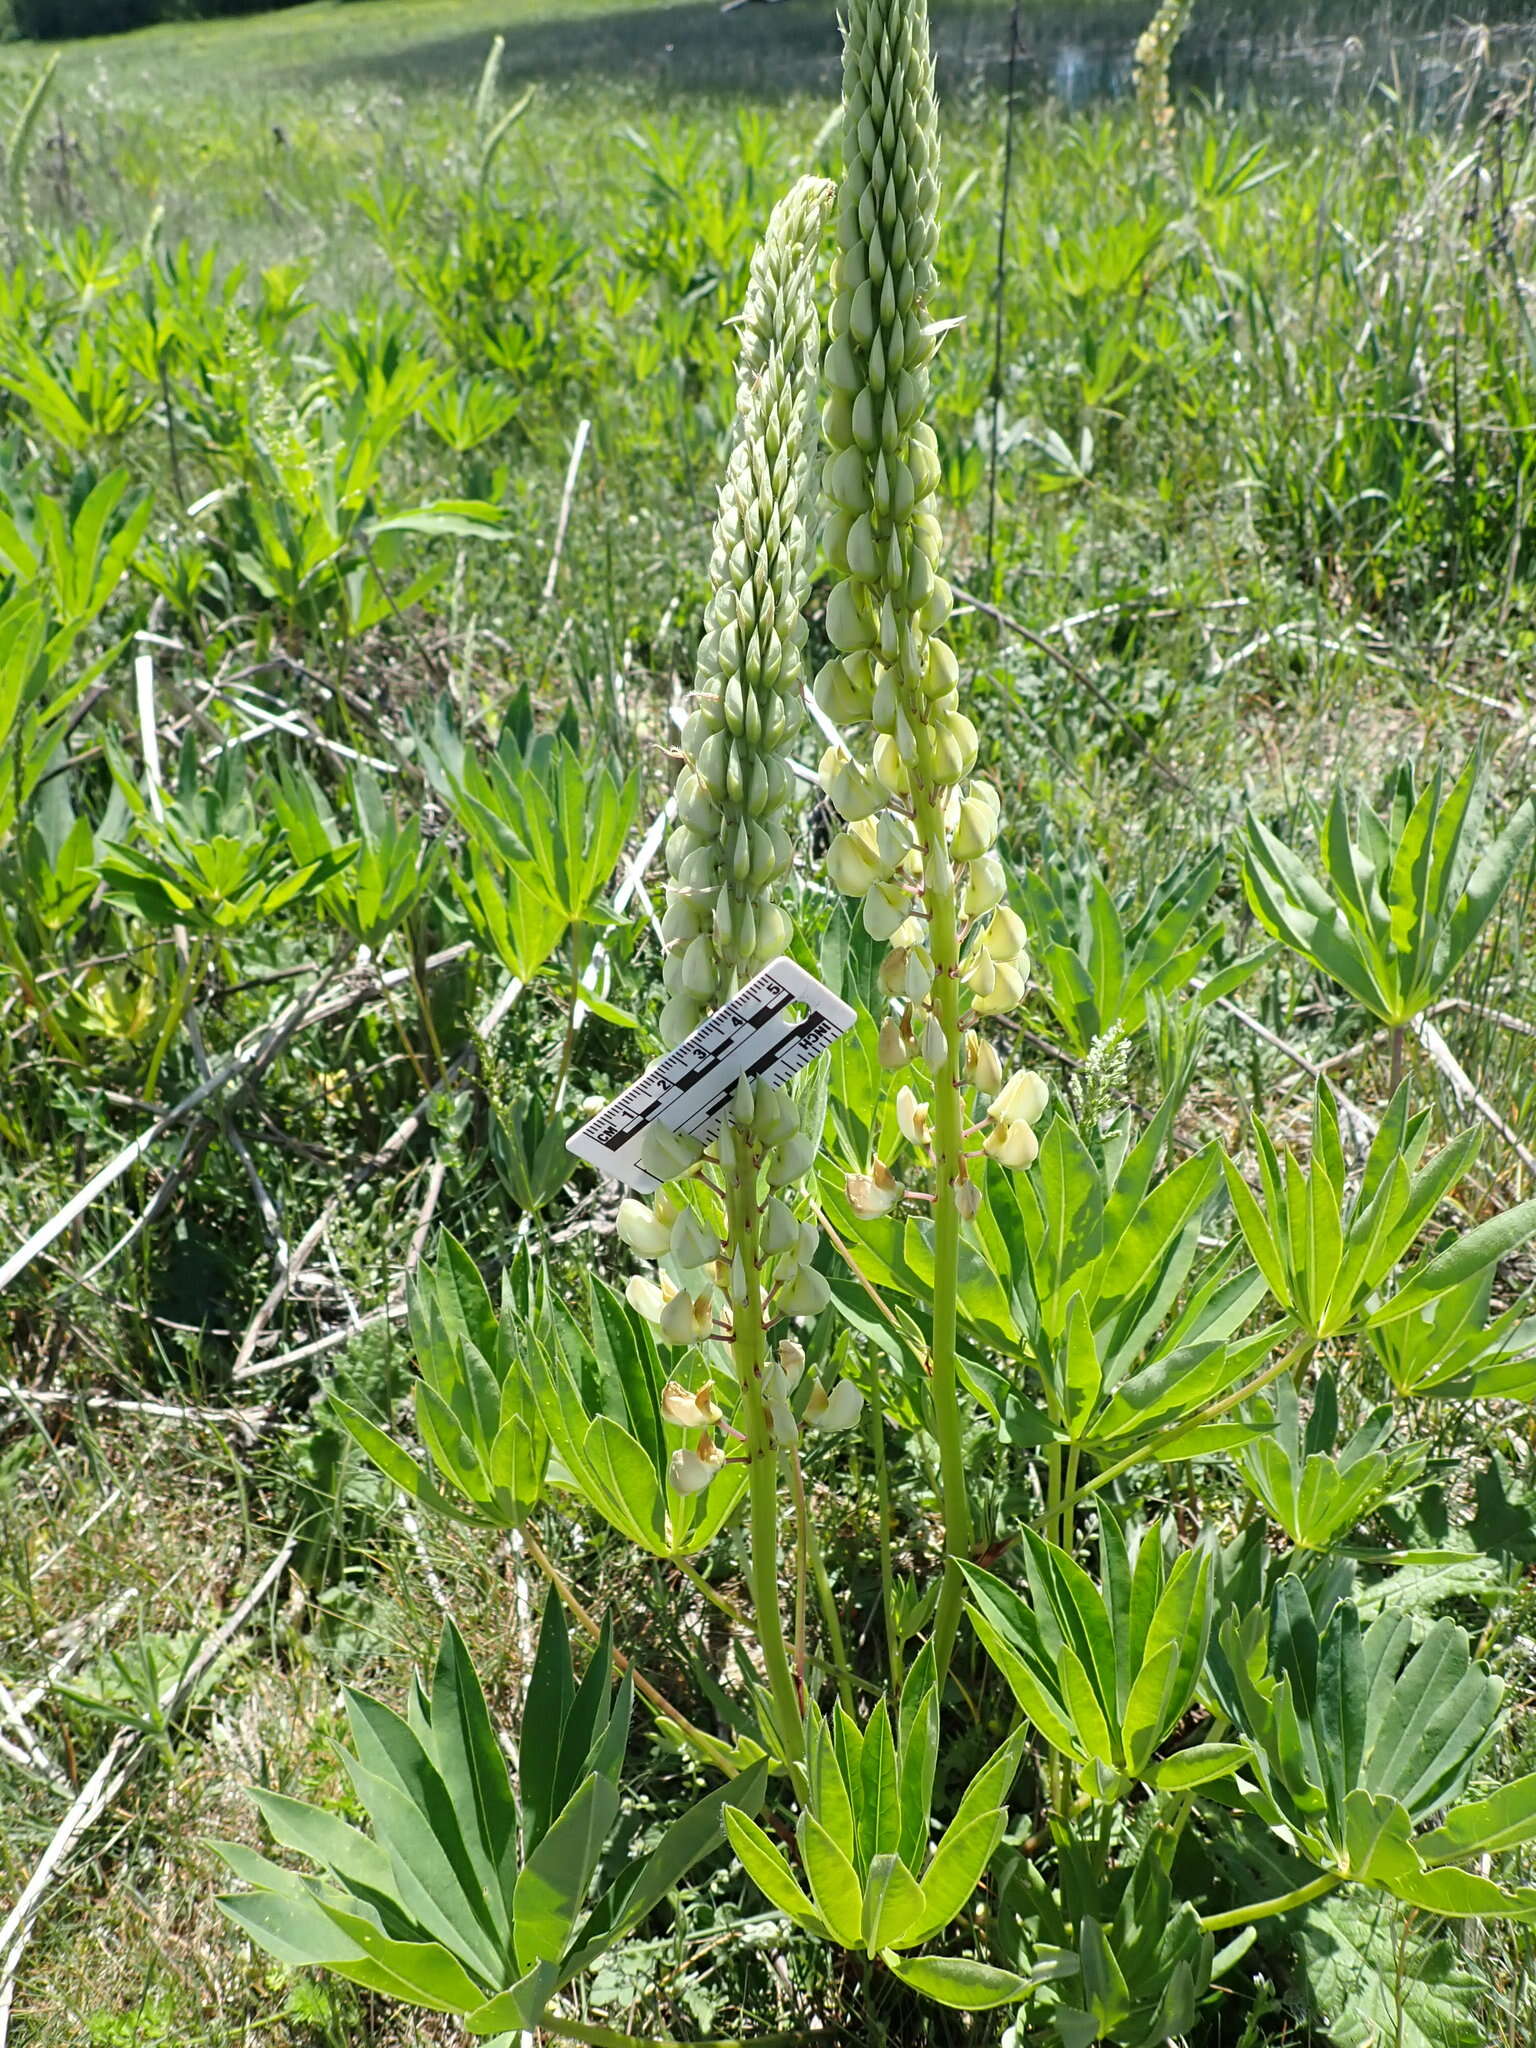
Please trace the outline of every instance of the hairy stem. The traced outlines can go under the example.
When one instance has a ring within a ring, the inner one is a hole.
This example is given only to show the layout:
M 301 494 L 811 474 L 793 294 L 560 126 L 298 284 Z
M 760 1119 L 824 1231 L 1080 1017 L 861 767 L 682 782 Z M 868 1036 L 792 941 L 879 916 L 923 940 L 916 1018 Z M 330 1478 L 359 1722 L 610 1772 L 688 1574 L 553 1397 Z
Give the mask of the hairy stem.
M 749 1496 L 749 1584 L 754 1620 L 784 1755 L 791 1764 L 798 1761 L 802 1746 L 802 1706 L 785 1638 L 779 1586 L 779 1456 L 762 1382 L 768 1355 L 760 1236 L 761 1214 L 757 1184 L 761 1155 L 749 1124 L 734 1125 L 733 1164 L 725 1168 L 727 1221 L 725 1251 L 733 1266 L 731 1297 L 734 1331 L 732 1350 L 737 1381 L 743 1395 Z
M 959 941 L 954 878 L 942 816 L 933 792 L 919 790 L 914 804 L 924 848 L 925 904 L 930 921 L 934 972 L 933 1009 L 944 1033 L 946 1054 L 942 1070 L 934 1075 L 933 1144 L 935 1165 L 934 1270 L 930 1400 L 931 1425 L 939 1453 L 946 1556 L 945 1576 L 936 1613 L 933 1641 L 937 1675 L 941 1686 L 948 1669 L 964 1598 L 964 1582 L 958 1561 L 970 1555 L 972 1530 L 957 1382 L 957 1305 L 961 1219 L 957 1199 L 962 1180 L 965 1120 L 961 1092 L 963 1042 L 959 980 Z

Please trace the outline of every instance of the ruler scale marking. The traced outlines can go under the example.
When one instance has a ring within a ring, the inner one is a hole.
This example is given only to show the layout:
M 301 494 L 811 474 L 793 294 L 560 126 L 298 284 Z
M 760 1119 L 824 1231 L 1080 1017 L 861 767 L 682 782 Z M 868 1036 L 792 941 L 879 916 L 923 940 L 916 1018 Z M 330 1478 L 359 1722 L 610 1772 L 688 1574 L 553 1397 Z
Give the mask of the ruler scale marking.
M 854 1012 L 795 962 L 780 957 L 568 1140 L 571 1152 L 639 1191 L 652 1192 L 660 1183 L 638 1161 L 646 1133 L 654 1125 L 707 1143 L 725 1117 L 741 1076 L 782 1084 L 828 1049 L 854 1023 Z M 786 1020 L 784 1013 L 793 1005 L 803 1005 L 806 1015 Z

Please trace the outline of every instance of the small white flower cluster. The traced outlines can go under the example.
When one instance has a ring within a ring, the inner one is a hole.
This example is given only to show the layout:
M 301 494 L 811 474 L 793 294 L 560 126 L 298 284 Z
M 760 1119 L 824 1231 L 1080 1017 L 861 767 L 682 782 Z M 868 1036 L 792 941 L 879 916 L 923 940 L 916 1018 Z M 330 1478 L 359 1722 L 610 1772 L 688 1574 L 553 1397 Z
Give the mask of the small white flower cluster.
M 762 1371 L 762 1392 L 772 1418 L 774 1441 L 785 1447 L 799 1440 L 801 1426 L 822 1433 L 833 1433 L 856 1425 L 863 1408 L 863 1395 L 853 1382 L 842 1377 L 830 1392 L 818 1383 L 813 1386 L 798 1422 L 789 1401 L 805 1373 L 804 1349 L 792 1340 L 784 1340 Z M 692 1392 L 673 1380 L 664 1391 L 661 1403 L 663 1417 L 672 1425 L 699 1433 L 693 1446 L 675 1450 L 668 1465 L 670 1482 L 679 1493 L 702 1492 L 727 1462 L 727 1452 L 714 1433 L 726 1423 L 716 1399 L 713 1380 Z
M 743 1079 L 708 1160 L 692 1141 L 653 1127 L 641 1157 L 649 1170 L 668 1181 L 648 1203 L 630 1197 L 620 1205 L 617 1226 L 622 1239 L 641 1257 L 658 1262 L 655 1276 L 632 1276 L 625 1296 L 666 1344 L 682 1346 L 732 1338 L 753 1317 L 764 1331 L 789 1318 L 815 1317 L 829 1304 L 831 1288 L 813 1264 L 821 1239 L 814 1223 L 799 1215 L 785 1193 L 803 1178 L 815 1160 L 815 1145 L 800 1125 L 788 1093 L 770 1082 Z M 813 1386 L 798 1420 L 790 1402 L 805 1365 L 801 1347 L 789 1340 L 763 1369 L 756 1395 L 764 1405 L 773 1442 L 784 1449 L 798 1442 L 801 1424 L 824 1431 L 851 1427 L 862 1409 L 862 1396 L 852 1381 L 842 1380 L 830 1391 Z M 722 1419 L 711 1382 L 693 1395 L 673 1382 L 662 1405 L 668 1420 L 704 1432 L 694 1450 L 675 1454 L 670 1468 L 679 1491 L 698 1491 L 726 1459 L 710 1433 Z M 750 1270 L 741 1245 L 726 1246 L 729 1218 L 743 1189 L 758 1225 Z M 717 1166 L 723 1187 L 708 1181 L 705 1168 Z

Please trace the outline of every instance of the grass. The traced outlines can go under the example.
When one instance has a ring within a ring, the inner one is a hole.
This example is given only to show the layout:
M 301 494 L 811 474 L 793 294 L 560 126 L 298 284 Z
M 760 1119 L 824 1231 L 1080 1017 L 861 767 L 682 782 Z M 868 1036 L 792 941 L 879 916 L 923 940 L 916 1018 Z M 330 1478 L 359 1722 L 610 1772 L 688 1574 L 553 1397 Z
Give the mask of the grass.
M 665 784 L 668 705 L 690 679 L 746 254 L 773 198 L 797 171 L 832 168 L 836 41 L 830 4 L 652 6 L 588 0 L 368 0 L 70 46 L 26 171 L 39 241 L 13 223 L 0 295 L 0 490 L 8 503 L 122 466 L 152 500 L 159 584 L 137 577 L 92 623 L 103 645 L 141 625 L 160 633 L 168 721 L 208 739 L 199 679 L 255 668 L 309 734 L 292 749 L 330 776 L 319 739 L 393 757 L 447 698 L 482 732 L 524 684 L 547 714 L 573 703 L 594 751 L 640 769 L 647 811 Z M 1059 17 L 1031 12 L 1009 194 L 1000 382 L 992 380 L 1007 7 L 936 6 L 946 100 L 945 312 L 963 313 L 936 377 L 954 575 L 984 606 L 963 618 L 960 643 L 1021 864 L 1075 850 L 1135 901 L 1182 855 L 1231 838 L 1247 804 L 1296 839 L 1306 796 L 1488 744 L 1504 811 L 1533 785 L 1536 489 L 1526 284 L 1536 250 L 1531 105 L 1449 30 L 1450 79 L 1313 97 L 1280 85 L 1205 103 L 1185 94 L 1178 167 L 1160 169 L 1125 105 L 1039 98 Z M 213 1908 L 212 1834 L 258 1840 L 250 1780 L 345 1796 L 331 1746 L 344 1677 L 396 1696 L 451 1600 L 503 1708 L 519 1697 L 528 1616 L 506 1615 L 522 1570 L 506 1549 L 410 1527 L 314 1407 L 318 1373 L 386 1409 L 406 1385 L 409 1345 L 387 1325 L 255 1383 L 230 1374 L 275 1262 L 229 1130 L 208 1124 L 163 1216 L 111 1258 L 168 1171 L 160 1152 L 89 1213 L 7 1300 L 6 1371 L 39 1399 L 7 1399 L 0 1430 L 0 1675 L 14 1696 L 150 1631 L 197 1632 L 228 1613 L 293 1526 L 302 1534 L 292 1580 L 105 1817 L 26 1955 L 12 2027 L 29 2048 L 195 2041 L 311 2048 L 448 2041 L 443 2027 L 270 1969 L 234 1941 Z M 495 992 L 484 959 L 420 970 L 470 929 L 441 875 L 387 957 L 418 970 L 392 1008 L 372 997 L 296 1046 L 234 1114 L 291 1239 L 343 1188 L 309 1281 L 276 1314 L 262 1356 L 329 1340 L 389 1301 L 425 1218 L 453 1226 L 488 1264 L 530 1232 L 570 1286 L 593 1261 L 616 1272 L 608 1195 L 584 1174 L 532 1223 L 509 1190 L 508 1138 L 468 1080 L 436 1105 L 424 1141 L 355 1184 Z M 0 1241 L 18 1240 L 146 1119 L 141 1087 L 168 984 L 101 902 L 51 923 L 27 897 L 29 970 L 63 978 L 57 1037 L 6 1001 Z M 351 631 L 340 577 L 285 603 L 262 593 L 276 556 L 241 520 L 247 488 L 302 502 L 348 399 L 417 367 L 512 410 L 471 446 L 408 399 L 368 488 L 373 505 L 483 498 L 507 510 L 496 541 L 419 538 L 383 568 L 391 590 L 436 571 L 425 605 Z M 1209 1017 L 1181 1127 L 1241 1146 L 1247 1106 L 1306 1120 L 1294 1052 L 1379 1108 L 1388 1052 L 1336 992 L 1282 958 L 1239 995 Z M 772 1935 L 717 1873 L 706 1886 L 707 1958 L 690 1977 L 673 1953 L 604 1990 L 657 2025 L 798 2024 L 837 2005 L 837 1984 L 775 1974 Z M 1523 1144 L 1536 1146 L 1536 873 L 1524 873 L 1438 1027 Z M 1451 1511 L 1486 1506 L 1495 1450 L 1511 1475 L 1499 1600 L 1457 1591 L 1462 1618 L 1488 1625 L 1514 1690 L 1513 1752 L 1531 1752 L 1520 1583 L 1533 1560 L 1529 1416 L 1503 1403 L 1436 1436 L 1435 1486 Z M 601 1537 L 556 1526 L 587 1601 L 622 1608 L 646 1670 L 701 1714 L 732 1679 L 720 1623 Z M 261 1026 L 337 936 L 315 912 L 231 941 L 211 971 L 202 1022 L 215 1054 Z M 858 1457 L 818 1471 L 820 1525 L 858 1647 L 881 1627 L 862 1542 L 877 1483 Z M 142 415 L 72 446 L 46 426 L 38 361 L 78 380 L 82 333 L 128 362 Z M 107 839 L 108 745 L 140 771 L 133 693 L 123 664 L 83 734 L 72 794 Z M 0 1891 L 17 1889 L 59 1821 L 61 1796 L 0 1755 Z M 1490 1932 L 1480 2038 L 1517 2048 L 1536 2008 L 1529 1944 Z M 549 1073 L 565 1021 L 546 980 L 490 1050 L 510 1099 Z M 1294 1969 L 1272 2019 L 1207 2016 L 1199 2048 L 1335 2039 Z M 472 100 L 493 34 L 505 37 L 498 105 L 538 82 L 482 183 Z M 32 1724 L 78 1783 L 107 1740 L 100 1716 L 49 1696 Z M 635 1070 L 627 1032 L 587 1027 L 575 1090 L 601 1096 Z M 932 1541 L 919 1452 L 905 1446 L 904 1562 L 920 1571 Z M 617 999 L 648 1007 L 653 962 L 643 927 L 614 940 Z M 1514 1151 L 1490 1138 L 1479 1184 L 1493 1207 L 1532 1192 Z M 1216 900 L 1229 956 L 1255 943 L 1232 867 Z M 570 451 L 581 419 L 593 426 L 547 599 Z M 19 106 L 39 53 L 0 50 L 0 103 Z M 146 345 L 144 248 L 176 334 Z M 1443 1076 L 1420 1058 L 1416 1079 L 1446 1127 L 1465 1120 Z M 1007 1529 L 1022 1481 L 1000 1459 L 986 1526 Z M 193 1052 L 178 1035 L 157 1101 L 194 1085 Z M 657 1735 L 644 1760 L 658 1787 L 681 1766 Z M 1157 1078 L 1140 1041 L 1128 1085 L 1145 1103 Z M 1114 7 L 1102 31 L 1123 49 L 1140 13 Z M 432 792 L 412 780 L 407 804 L 441 829 Z M 83 1407 L 84 1391 L 176 1412 Z

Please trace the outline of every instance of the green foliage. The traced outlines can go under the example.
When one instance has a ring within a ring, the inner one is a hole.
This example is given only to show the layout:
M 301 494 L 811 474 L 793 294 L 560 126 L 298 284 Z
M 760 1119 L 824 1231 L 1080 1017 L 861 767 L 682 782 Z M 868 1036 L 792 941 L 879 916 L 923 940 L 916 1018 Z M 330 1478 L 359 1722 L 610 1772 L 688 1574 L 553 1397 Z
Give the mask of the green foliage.
M 779 1912 L 818 1937 L 881 1959 L 899 1980 L 941 2004 L 975 2011 L 1025 1999 L 1033 1988 L 1030 1978 L 967 1959 L 904 1956 L 944 1932 L 971 1900 L 1005 1831 L 1007 1795 L 1022 1756 L 1022 1737 L 1010 1737 L 973 1778 L 948 1825 L 930 1849 L 934 1776 L 939 1756 L 939 1712 L 931 1649 L 925 1649 L 906 1680 L 896 1730 L 882 1700 L 862 1727 L 841 1707 L 827 1718 L 812 1706 L 806 1722 L 805 1795 L 795 1827 L 804 1887 L 783 1853 L 746 1811 L 728 1811 L 725 1823 L 731 1842 L 752 1880 Z
M 376 1465 L 415 1502 L 459 1521 L 483 1528 L 519 1528 L 542 1497 L 550 1441 L 532 1399 L 521 1347 L 528 1324 L 526 1307 L 535 1287 L 526 1253 L 504 1274 L 499 1315 L 471 1258 L 452 1237 L 443 1232 L 434 1262 L 419 1269 L 410 1292 L 410 1325 L 420 1375 L 413 1390 L 417 1431 L 438 1478 L 380 1427 L 333 1391 L 329 1406 Z
M 1352 832 L 1343 786 L 1336 786 L 1326 814 L 1313 807 L 1324 876 L 1322 882 L 1258 817 L 1250 815 L 1243 876 L 1250 903 L 1265 929 L 1314 965 L 1387 1025 L 1401 1029 L 1443 993 L 1489 921 L 1536 835 L 1536 799 L 1525 799 L 1485 850 L 1478 847 L 1490 795 L 1490 771 L 1481 755 L 1473 755 L 1448 789 L 1442 765 L 1420 793 L 1409 764 L 1402 764 L 1388 788 L 1383 814 L 1360 801 Z
M 453 1623 L 446 1624 L 429 1693 L 415 1680 L 404 1717 L 358 1691 L 347 1693 L 352 1749 L 344 1755 L 354 1794 L 372 1826 L 371 1836 L 319 1808 L 269 1790 L 254 1795 L 276 1843 L 316 1863 L 323 1875 L 306 1879 L 235 1843 L 220 1844 L 220 1854 L 249 1889 L 220 1898 L 225 1913 L 259 1945 L 290 1967 L 323 1966 L 350 1981 L 432 2011 L 456 2014 L 476 2038 L 539 2025 L 551 1997 L 642 1921 L 720 1838 L 722 1815 L 738 1805 L 753 1811 L 761 1797 L 764 1765 L 716 1789 L 673 1822 L 650 1855 L 625 1861 L 593 1899 L 589 1897 L 622 1805 L 618 1786 L 633 1703 L 629 1683 L 611 1693 L 606 1631 L 585 1680 L 575 1682 L 562 1608 L 551 1593 L 540 1634 L 514 1782 L 467 1651 Z
M 1101 1540 L 1102 1591 L 1075 1560 L 1028 1528 L 1022 1531 L 1029 1600 L 980 1567 L 967 1566 L 971 1621 L 1025 1714 L 1049 1744 L 1074 1763 L 1087 1796 L 1108 1802 L 1122 1798 L 1137 1780 L 1164 1790 L 1185 1791 L 1229 1774 L 1245 1761 L 1244 1745 L 1207 1741 L 1185 1746 L 1162 1760 L 1155 1756 L 1186 1716 L 1199 1686 L 1213 1621 L 1213 1585 L 1209 1550 L 1179 1551 L 1169 1567 L 1173 1531 L 1155 1524 L 1130 1537 L 1113 1516 L 1105 1514 Z
M 1334 1376 L 1324 1373 L 1316 1384 L 1311 1412 L 1303 1429 L 1294 1382 L 1283 1378 L 1276 1389 L 1276 1428 L 1235 1450 L 1235 1461 L 1254 1493 L 1298 1550 L 1328 1551 L 1384 1503 L 1402 1494 L 1421 1473 L 1428 1447 L 1414 1444 L 1392 1452 L 1384 1447 L 1395 1426 L 1395 1412 L 1388 1404 L 1376 1409 L 1342 1445 L 1338 1445 L 1338 1405 Z
M 1157 1855 L 1143 1855 L 1115 1896 L 1105 1899 L 1089 1875 L 1087 1857 L 1073 1857 L 1060 1901 L 1021 1858 L 1010 1871 L 1002 1893 L 1007 1909 L 1038 1924 L 1077 1961 L 1076 1973 L 1066 1973 L 1066 1990 L 1048 1984 L 1040 2003 L 1058 2048 L 1087 2048 L 1094 2042 L 1116 2043 L 1118 2048 L 1153 2048 L 1182 2037 L 1192 2028 L 1213 1976 L 1233 1959 L 1229 1951 L 1217 1960 L 1214 1943 L 1189 1901 L 1175 1901 L 1168 1873 Z
M 1288 1149 L 1283 1161 L 1261 1121 L 1254 1122 L 1264 1200 L 1255 1196 L 1229 1157 L 1221 1162 L 1244 1239 L 1274 1297 L 1308 1337 L 1321 1341 L 1351 1329 L 1395 1324 L 1432 1310 L 1444 1295 L 1490 1273 L 1501 1258 L 1536 1234 L 1536 1202 L 1524 1202 L 1448 1239 L 1432 1254 L 1397 1272 L 1443 1200 L 1453 1192 L 1478 1150 L 1478 1133 L 1466 1130 L 1424 1164 L 1430 1125 L 1429 1112 L 1410 1113 L 1406 1085 L 1397 1091 L 1370 1147 L 1358 1184 L 1351 1187 L 1341 1142 L 1337 1101 L 1325 1082 L 1314 1093 L 1310 1166 L 1304 1170 Z
M 657 1557 L 682 1558 L 704 1550 L 730 1521 L 746 1487 L 743 1464 L 727 1464 L 704 1493 L 681 1494 L 668 1483 L 672 1453 L 690 1447 L 693 1432 L 663 1416 L 661 1402 L 666 1380 L 650 1324 L 600 1279 L 589 1279 L 585 1317 L 580 1320 L 541 1278 L 518 1325 L 516 1352 L 557 1459 L 550 1475 L 639 1547 Z M 734 1394 L 723 1391 L 729 1409 Z
M 1132 914 L 1128 902 L 1112 897 L 1101 873 L 1083 857 L 1067 860 L 1048 847 L 1041 863 L 1020 876 L 1021 899 L 1040 987 L 1066 1050 L 1080 1057 L 1116 1027 L 1129 1036 L 1147 1022 L 1150 1006 L 1184 993 L 1224 934 L 1220 918 L 1201 923 L 1223 878 L 1225 849 L 1191 857 L 1153 886 L 1144 905 Z M 1256 970 L 1262 956 L 1255 955 L 1210 974 L 1190 1000 L 1197 1010 L 1238 988 Z
M 1439 1620 L 1415 1647 L 1412 1621 L 1388 1611 L 1362 1632 L 1354 1604 L 1341 1600 L 1319 1627 L 1302 1581 L 1289 1572 L 1276 1581 L 1268 1608 L 1228 1617 L 1219 1634 L 1226 1668 L 1219 1685 L 1222 1706 L 1252 1746 L 1254 1787 L 1242 1793 L 1245 1805 L 1272 1827 L 1283 1828 L 1299 1851 L 1338 1880 L 1383 1889 L 1407 1904 L 1447 1917 L 1536 1912 L 1536 1889 L 1506 1890 L 1489 1877 L 1459 1865 L 1510 1848 L 1536 1836 L 1536 1777 L 1521 1779 L 1483 1800 L 1458 1804 L 1496 1732 L 1503 1684 L 1470 1654 L 1466 1636 L 1450 1619 Z M 1446 1808 L 1445 1822 L 1422 1833 L 1414 1830 Z

